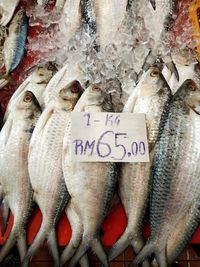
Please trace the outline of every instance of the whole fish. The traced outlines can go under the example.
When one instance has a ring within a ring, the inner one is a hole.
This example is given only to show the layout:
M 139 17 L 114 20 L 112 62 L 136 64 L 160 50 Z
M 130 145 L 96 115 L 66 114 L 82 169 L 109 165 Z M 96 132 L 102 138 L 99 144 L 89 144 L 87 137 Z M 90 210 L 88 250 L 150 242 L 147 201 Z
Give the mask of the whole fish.
M 105 267 L 108 266 L 107 257 L 101 244 L 99 238 L 99 233 L 102 222 L 106 215 L 107 214 L 115 186 L 116 180 L 116 167 L 115 163 L 89 162 L 76 162 L 72 161 L 70 153 L 70 123 L 69 125 L 64 138 L 63 151 L 63 171 L 66 184 L 71 198 L 70 202 L 75 211 L 80 217 L 82 224 L 80 231 L 81 231 L 81 242 L 76 252 L 72 258 L 68 266 L 73 267 L 87 251 L 90 247 L 92 249 Z M 91 85 L 84 93 L 78 102 L 74 110 L 80 112 L 100 112 L 104 111 L 104 107 L 105 99 L 103 94 L 99 87 Z M 64 257 L 61 255 L 62 263 L 63 265 L 68 257 L 65 253 Z
M 29 169 L 30 179 L 34 194 L 34 201 L 38 204 L 43 216 L 42 224 L 38 233 L 33 242 L 29 248 L 24 260 L 22 266 L 26 266 L 31 258 L 39 248 L 46 238 L 48 241 L 49 248 L 51 252 L 56 266 L 59 266 L 59 257 L 56 236 L 56 232 L 55 228 L 61 213 L 65 207 L 69 198 L 69 195 L 66 188 L 62 170 L 62 148 L 65 128 L 70 118 L 70 114 L 82 92 L 81 87 L 77 85 L 78 84 L 73 82 L 61 90 L 57 98 L 48 105 L 43 112 L 34 131 L 30 144 L 29 155 Z
M 33 92 L 33 93 L 36 97 L 39 103 L 42 108 L 44 107 L 44 97 L 43 97 L 45 89 L 49 81 L 52 77 L 54 72 L 49 67 L 47 63 L 46 65 L 37 67 L 36 68 L 31 74 L 17 89 L 14 93 L 9 101 L 6 112 L 4 117 L 4 121 L 5 120 L 15 104 L 16 104 L 18 100 L 21 96 L 26 90 Z
M 142 234 L 143 228 L 143 222 L 146 209 L 148 203 L 149 183 L 150 170 L 154 153 L 154 148 L 159 129 L 159 124 L 164 107 L 168 104 L 172 96 L 171 91 L 161 72 L 158 68 L 152 67 L 143 75 L 141 80 L 129 98 L 123 112 L 142 113 L 146 115 L 147 130 L 150 155 L 150 163 L 122 163 L 119 179 L 119 195 L 126 212 L 128 219 L 128 224 L 124 232 L 117 242 L 112 248 L 109 253 L 109 259 L 112 260 L 120 254 L 131 244 L 137 254 L 140 251 L 144 245 L 144 239 Z M 149 266 L 148 262 L 144 262 L 142 266 Z
M 5 26 L 8 24 L 11 19 L 18 4 L 20 0 L 1 0 L 0 5 L 0 25 Z
M 119 0 L 94 0 L 93 2 L 95 11 L 97 28 L 97 32 L 99 36 L 100 44 L 103 47 L 113 42 L 113 40 L 118 29 L 124 18 L 126 11 L 127 4 L 127 0 L 117 1 Z
M 28 167 L 28 158 L 29 142 L 34 128 L 41 113 L 41 109 L 39 104 L 32 92 L 26 91 L 18 101 L 9 116 L 0 133 L 0 144 L 1 148 L 0 153 L 0 166 L 1 172 L 0 176 L 1 192 L 1 199 L 5 200 L 14 216 L 14 221 L 12 229 L 7 240 L 0 250 L 0 263 L 17 241 L 17 244 L 21 260 L 22 261 L 26 252 L 26 225 L 32 204 L 32 191 L 29 178 Z
M 136 262 L 140 262 L 153 253 L 159 266 L 164 267 L 168 266 L 166 251 L 167 251 L 167 243 L 170 235 L 177 232 L 176 227 L 180 225 L 181 221 L 185 221 L 186 227 L 182 234 L 182 245 L 180 244 L 175 248 L 174 252 L 181 251 L 180 247 L 188 241 L 192 233 L 197 226 L 200 220 L 200 182 L 199 178 L 200 172 L 200 144 L 199 140 L 200 128 L 200 115 L 199 111 L 200 105 L 200 88 L 195 84 L 193 80 L 186 80 L 173 97 L 171 102 L 164 112 L 160 125 L 159 133 L 155 148 L 155 156 L 153 164 L 151 179 L 150 223 L 150 237 L 145 246 L 136 258 Z
M 12 20 L 9 26 L 8 31 L 8 35 L 4 43 L 3 52 L 5 64 L 6 72 L 2 77 L 6 79 L 9 79 L 10 75 L 14 69 L 18 66 L 21 61 L 24 54 L 27 35 L 28 25 L 28 20 L 24 11 L 23 10 L 19 10 L 15 15 Z

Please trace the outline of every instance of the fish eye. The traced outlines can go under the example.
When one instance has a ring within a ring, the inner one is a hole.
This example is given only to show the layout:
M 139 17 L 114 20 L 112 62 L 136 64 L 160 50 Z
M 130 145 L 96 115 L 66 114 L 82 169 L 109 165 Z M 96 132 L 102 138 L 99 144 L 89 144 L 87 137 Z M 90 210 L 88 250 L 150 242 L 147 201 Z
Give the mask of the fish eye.
M 188 86 L 188 89 L 191 91 L 196 91 L 196 86 L 195 85 L 190 83 Z
M 157 69 L 156 69 L 154 70 L 153 70 L 150 74 L 151 77 L 155 77 L 159 75 L 160 73 L 161 72 Z
M 25 95 L 24 100 L 23 98 L 24 102 L 28 103 L 32 101 L 32 96 L 30 95 Z
M 78 83 L 76 83 L 72 85 L 71 90 L 72 93 L 76 93 L 76 94 L 80 92 L 80 87 Z

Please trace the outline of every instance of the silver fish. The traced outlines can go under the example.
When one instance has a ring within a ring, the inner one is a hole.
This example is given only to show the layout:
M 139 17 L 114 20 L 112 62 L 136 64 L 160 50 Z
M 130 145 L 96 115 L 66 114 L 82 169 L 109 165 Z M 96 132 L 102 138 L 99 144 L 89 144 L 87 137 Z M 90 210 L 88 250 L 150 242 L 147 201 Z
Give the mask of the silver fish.
M 155 158 L 153 164 L 151 183 L 150 220 L 150 237 L 145 246 L 136 258 L 136 262 L 140 262 L 153 253 L 159 266 L 164 267 L 168 266 L 166 251 L 167 251 L 167 243 L 171 233 L 175 233 L 177 226 L 179 226 L 182 220 L 186 222 L 186 227 L 182 234 L 182 245 L 188 242 L 194 230 L 197 226 L 200 220 L 200 183 L 199 179 L 200 171 L 200 144 L 199 140 L 200 130 L 200 115 L 198 111 L 200 104 L 200 88 L 191 80 L 186 80 L 176 93 L 168 107 L 165 111 L 161 120 L 158 138 L 155 148 Z M 175 250 L 175 255 L 180 249 L 179 245 Z
M 100 46 L 104 47 L 105 46 L 112 42 L 119 27 L 123 20 L 126 13 L 127 1 L 128 0 L 117 1 L 119 0 L 95 0 L 93 1 L 94 5 L 94 9 L 96 18 L 97 30 L 99 37 Z
M 43 216 L 42 224 L 38 233 L 33 242 L 29 248 L 22 265 L 23 266 L 27 265 L 30 259 L 35 253 L 46 238 L 48 241 L 49 248 L 53 256 L 55 266 L 59 266 L 59 257 L 57 244 L 55 227 L 62 211 L 65 207 L 69 198 L 69 195 L 66 188 L 63 176 L 62 167 L 62 148 L 65 128 L 70 117 L 70 113 L 73 109 L 82 92 L 81 87 L 76 84 L 75 87 L 73 82 L 61 90 L 57 98 L 48 105 L 43 112 L 37 124 L 30 143 L 28 168 L 29 168 L 30 179 L 34 194 L 34 201 L 38 204 Z
M 41 107 L 44 107 L 44 92 L 49 81 L 52 77 L 53 75 L 53 71 L 49 69 L 48 68 L 48 64 L 44 66 L 35 67 L 37 68 L 33 71 L 33 72 L 17 89 L 14 93 L 9 101 L 6 112 L 4 118 L 5 121 L 8 115 L 23 93 L 28 90 L 29 91 L 33 92 L 33 93 L 36 97 Z
M 41 113 L 41 109 L 39 104 L 32 92 L 26 91 L 18 101 L 13 110 L 9 115 L 8 119 L 1 130 L 0 137 L 1 150 L 0 151 L 0 166 L 1 172 L 0 176 L 1 190 L 1 197 L 8 205 L 14 216 L 14 223 L 10 234 L 6 242 L 0 250 L 0 263 L 17 241 L 17 244 L 21 260 L 22 261 L 26 252 L 26 233 L 25 228 L 32 203 L 32 191 L 29 178 L 28 169 L 28 158 L 29 142 L 34 128 Z
M 4 43 L 3 52 L 6 71 L 5 76 L 4 74 L 2 78 L 9 79 L 9 76 L 13 70 L 15 70 L 21 61 L 24 54 L 27 35 L 28 25 L 28 21 L 25 13 L 23 10 L 19 10 L 15 15 L 10 24 L 8 30 L 8 35 Z
M 116 180 L 116 166 L 114 163 L 90 162 L 85 163 L 83 162 L 76 162 L 72 161 L 70 153 L 70 123 L 69 125 L 64 138 L 63 151 L 63 171 L 66 184 L 71 198 L 70 202 L 78 215 L 81 219 L 83 230 L 80 229 L 81 235 L 81 242 L 75 254 L 72 258 L 68 266 L 73 267 L 87 251 L 90 247 L 95 253 L 105 267 L 108 266 L 107 257 L 99 240 L 99 232 L 102 222 L 108 211 L 115 186 Z M 102 112 L 104 104 L 104 97 L 101 90 L 96 86 L 90 86 L 84 93 L 75 107 L 74 111 L 84 112 Z M 63 265 L 67 256 L 63 257 L 61 255 Z
M 119 179 L 119 195 L 126 212 L 128 219 L 128 224 L 123 234 L 109 252 L 109 260 L 113 259 L 123 252 L 129 245 L 133 246 L 136 253 L 140 251 L 144 245 L 144 240 L 142 234 L 144 217 L 146 209 L 148 203 L 149 181 L 150 172 L 154 150 L 155 142 L 158 134 L 159 124 L 164 107 L 167 105 L 172 95 L 168 85 L 158 68 L 152 67 L 143 75 L 143 77 L 129 98 L 124 108 L 124 112 L 143 113 L 146 115 L 147 130 L 150 155 L 150 163 L 122 163 Z M 142 266 L 149 266 L 149 262 L 144 262 Z
M 5 26 L 8 24 L 11 19 L 18 4 L 20 0 L 1 0 L 0 5 L 0 25 Z

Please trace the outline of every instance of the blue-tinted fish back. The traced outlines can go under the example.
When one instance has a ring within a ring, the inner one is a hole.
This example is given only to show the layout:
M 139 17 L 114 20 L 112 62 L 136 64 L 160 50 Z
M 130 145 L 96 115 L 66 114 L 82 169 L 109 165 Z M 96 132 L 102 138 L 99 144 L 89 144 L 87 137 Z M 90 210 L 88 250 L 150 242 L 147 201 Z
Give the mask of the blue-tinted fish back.
M 26 41 L 28 29 L 28 19 L 25 13 L 24 12 L 23 17 L 21 23 L 19 33 L 19 37 L 18 35 L 17 41 L 15 55 L 13 59 L 13 61 L 11 65 L 10 71 L 9 71 L 10 73 L 18 66 L 22 59 L 24 54 Z

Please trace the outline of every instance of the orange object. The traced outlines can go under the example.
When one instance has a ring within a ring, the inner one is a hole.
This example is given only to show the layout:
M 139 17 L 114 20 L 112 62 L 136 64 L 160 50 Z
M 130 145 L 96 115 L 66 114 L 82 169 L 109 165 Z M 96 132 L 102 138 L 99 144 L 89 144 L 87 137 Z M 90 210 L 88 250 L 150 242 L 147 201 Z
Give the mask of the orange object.
M 200 1 L 198 0 L 194 0 L 191 5 L 189 9 L 189 16 L 192 22 L 193 27 L 194 31 L 194 33 L 193 37 L 196 43 L 196 48 L 198 55 L 197 57 L 199 62 L 200 62 Z

